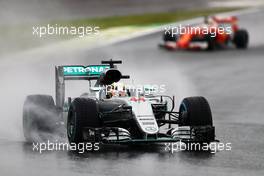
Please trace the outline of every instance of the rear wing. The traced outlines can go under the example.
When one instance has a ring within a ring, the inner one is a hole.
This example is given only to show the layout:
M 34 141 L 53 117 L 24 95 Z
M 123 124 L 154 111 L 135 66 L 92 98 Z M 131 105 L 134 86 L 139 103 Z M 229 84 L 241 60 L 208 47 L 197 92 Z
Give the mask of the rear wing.
M 98 79 L 101 73 L 103 73 L 105 70 L 110 68 L 110 66 L 108 65 L 91 65 L 87 66 L 77 65 L 71 65 L 67 66 L 58 66 L 57 68 L 60 73 L 61 71 L 65 80 L 89 80 Z
M 65 96 L 65 80 L 97 80 L 103 72 L 111 67 L 110 65 L 90 65 L 86 66 L 78 65 L 66 65 L 64 66 L 56 66 L 55 69 L 55 81 L 56 91 L 56 106 L 60 108 L 63 108 Z
M 220 23 L 237 23 L 238 19 L 236 16 L 223 17 L 213 16 L 212 18 L 215 22 Z

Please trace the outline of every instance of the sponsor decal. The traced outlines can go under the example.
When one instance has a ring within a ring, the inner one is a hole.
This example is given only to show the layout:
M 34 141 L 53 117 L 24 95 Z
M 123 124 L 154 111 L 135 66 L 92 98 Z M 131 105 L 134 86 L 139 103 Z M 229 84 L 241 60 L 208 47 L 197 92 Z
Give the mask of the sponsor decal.
M 146 127 L 145 130 L 149 132 L 155 132 L 157 129 L 158 128 L 152 127 Z
M 107 65 L 92 65 L 88 66 L 64 66 L 63 68 L 64 76 L 90 76 L 99 75 L 106 69 L 108 69 L 111 68 Z

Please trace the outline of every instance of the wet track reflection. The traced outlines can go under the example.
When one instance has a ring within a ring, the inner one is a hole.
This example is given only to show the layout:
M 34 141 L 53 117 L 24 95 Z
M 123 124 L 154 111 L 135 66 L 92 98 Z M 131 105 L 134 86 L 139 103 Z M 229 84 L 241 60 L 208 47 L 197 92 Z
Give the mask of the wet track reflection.
M 250 47 L 245 51 L 233 49 L 213 52 L 188 52 L 184 51 L 172 52 L 158 49 L 156 44 L 159 42 L 161 34 L 155 34 L 135 39 L 106 47 L 72 53 L 65 51 L 58 53 L 46 53 L 42 55 L 35 55 L 28 59 L 17 63 L 8 68 L 8 63 L 0 66 L 6 73 L 1 75 L 1 97 L 6 97 L 12 92 L 12 97 L 16 97 L 16 106 L 13 100 L 9 102 L 7 98 L 1 101 L 6 107 L 21 108 L 18 104 L 22 104 L 25 94 L 34 93 L 46 93 L 53 94 L 54 80 L 53 71 L 54 65 L 69 64 L 94 64 L 99 63 L 101 59 L 110 58 L 123 59 L 124 63 L 121 70 L 135 78 L 139 83 L 143 82 L 155 84 L 166 84 L 167 94 L 171 95 L 175 94 L 178 102 L 185 96 L 200 95 L 207 97 L 212 107 L 217 137 L 223 143 L 232 142 L 232 151 L 218 151 L 214 154 L 210 152 L 200 152 L 186 151 L 171 153 L 164 151 L 164 146 L 156 146 L 152 145 L 145 147 L 108 146 L 97 152 L 89 152 L 82 154 L 64 151 L 45 152 L 41 154 L 32 150 L 32 145 L 25 143 L 21 140 L 13 140 L 12 136 L 17 136 L 22 133 L 21 126 L 21 110 L 12 114 L 8 108 L 1 109 L 1 114 L 10 114 L 10 116 L 3 116 L 4 126 L 0 128 L 1 136 L 0 143 L 1 175 L 116 175 L 128 176 L 137 175 L 220 175 L 264 175 L 264 130 L 263 109 L 264 99 L 263 88 L 264 42 L 262 33 L 264 28 L 263 21 L 264 15 L 263 11 L 252 14 L 243 15 L 240 17 L 242 26 L 248 29 L 251 36 Z M 21 77 L 10 82 L 9 75 L 18 77 L 17 69 Z M 69 89 L 73 92 L 81 87 L 74 85 Z M 19 80 L 23 77 L 28 79 L 23 79 L 23 83 Z M 15 133 L 12 129 L 18 129 Z

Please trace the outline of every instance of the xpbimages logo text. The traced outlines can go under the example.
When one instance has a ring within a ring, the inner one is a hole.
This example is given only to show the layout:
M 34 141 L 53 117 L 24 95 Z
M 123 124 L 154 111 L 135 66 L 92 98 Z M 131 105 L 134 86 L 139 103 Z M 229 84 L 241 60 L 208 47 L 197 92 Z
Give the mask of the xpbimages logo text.
M 37 26 L 33 26 L 32 28 L 32 32 L 33 36 L 36 36 L 40 38 L 42 37 L 56 35 L 60 36 L 63 35 L 70 35 L 75 36 L 82 37 L 90 35 L 98 35 L 100 32 L 100 27 L 98 26 L 77 26 L 79 27 L 73 26 L 63 26 L 56 24 L 52 25 L 50 24 L 46 24 L 48 25 Z
M 194 26 L 188 25 L 184 26 L 181 24 L 178 26 L 167 26 L 164 28 L 165 34 L 173 36 L 189 34 L 194 35 L 206 35 L 210 34 L 211 37 L 216 37 L 217 34 L 224 34 L 231 35 L 232 33 L 232 26 L 206 26 L 208 25 L 200 26 Z
M 83 153 L 91 151 L 99 151 L 100 149 L 99 143 L 84 142 L 82 143 L 75 143 L 59 142 L 57 141 L 53 142 L 48 140 L 47 142 L 33 142 L 32 145 L 32 150 L 35 152 L 39 152 L 40 154 L 46 151 L 72 151 L 80 153 Z
M 182 151 L 208 151 L 212 153 L 216 153 L 218 151 L 231 151 L 232 149 L 232 143 L 213 142 L 211 143 L 188 143 L 180 141 L 179 142 L 165 143 L 164 144 L 164 149 L 165 151 L 173 154 L 174 153 Z

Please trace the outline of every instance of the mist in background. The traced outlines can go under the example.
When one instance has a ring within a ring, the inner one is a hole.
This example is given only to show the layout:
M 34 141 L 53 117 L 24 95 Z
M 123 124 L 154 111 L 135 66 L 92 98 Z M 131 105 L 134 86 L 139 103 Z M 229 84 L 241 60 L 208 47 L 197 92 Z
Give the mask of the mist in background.
M 1 83 L 0 90 L 0 101 L 1 107 L 0 111 L 1 117 L 0 138 L 15 140 L 23 140 L 22 125 L 22 109 L 25 96 L 31 94 L 47 94 L 54 95 L 55 84 L 54 83 L 54 66 L 64 64 L 83 64 L 76 59 L 73 63 L 72 58 L 83 58 L 84 54 L 80 56 L 76 52 L 70 54 L 63 50 L 56 50 L 46 55 L 41 53 L 30 55 L 16 53 L 26 50 L 30 50 L 42 43 L 48 45 L 57 41 L 57 39 L 43 39 L 31 37 L 32 33 L 32 26 L 50 21 L 109 16 L 136 14 L 174 11 L 178 9 L 193 9 L 194 7 L 201 8 L 210 7 L 209 0 L 198 0 L 194 1 L 190 0 L 106 0 L 56 0 L 0 0 L 0 67 L 1 71 L 0 78 Z M 176 92 L 173 90 L 169 90 L 169 93 L 176 93 L 179 95 L 184 95 L 194 91 L 188 89 L 189 83 L 179 73 L 177 80 L 182 79 L 183 84 L 176 88 L 185 92 Z M 104 53 L 100 53 L 90 61 L 89 59 L 89 64 L 101 63 L 99 59 L 105 59 L 104 56 L 109 56 L 105 58 L 112 58 L 111 51 Z M 135 75 L 134 79 L 141 78 L 139 84 L 146 83 L 145 78 L 141 76 L 143 71 Z M 134 64 L 127 62 L 127 72 L 134 73 L 130 66 Z M 79 88 L 84 86 L 73 85 L 72 91 L 78 88 L 78 94 L 74 92 L 74 95 L 79 95 Z M 156 81 L 158 76 L 157 72 L 151 81 Z M 149 82 L 149 84 L 164 84 L 159 82 Z M 147 74 L 153 70 L 145 70 Z M 129 55 L 133 58 L 133 52 Z M 171 80 L 165 80 L 166 84 Z M 169 88 L 173 85 L 165 85 Z M 68 63 L 66 58 L 71 59 Z M 123 59 L 123 55 L 121 57 L 116 59 Z M 84 66 L 88 62 L 83 62 Z

